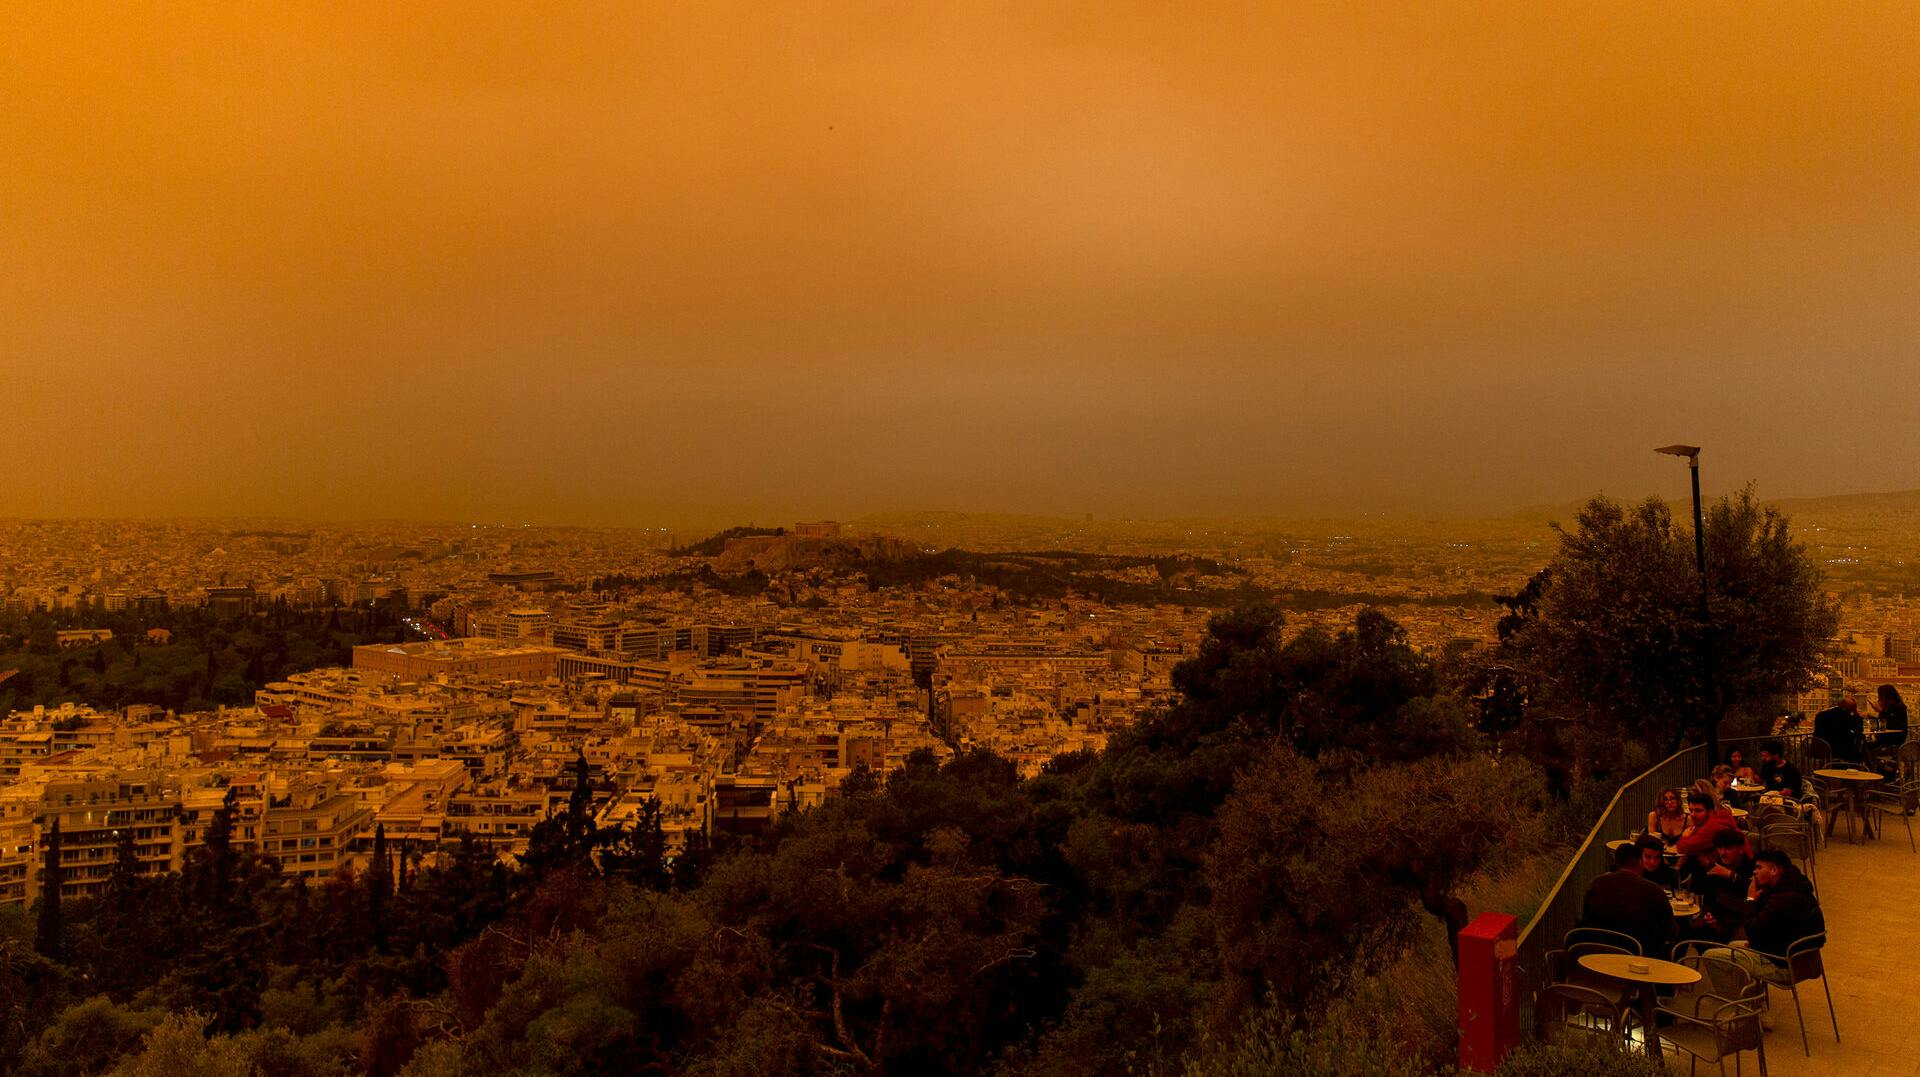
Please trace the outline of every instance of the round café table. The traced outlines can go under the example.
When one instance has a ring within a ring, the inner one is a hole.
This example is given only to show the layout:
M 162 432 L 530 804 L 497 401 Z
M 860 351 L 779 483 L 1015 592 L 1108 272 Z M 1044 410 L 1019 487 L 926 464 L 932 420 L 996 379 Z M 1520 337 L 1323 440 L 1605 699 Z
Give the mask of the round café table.
M 1700 971 L 1675 962 L 1626 954 L 1602 954 L 1585 954 L 1578 959 L 1579 965 L 1594 973 L 1635 985 L 1641 998 L 1642 1008 L 1643 1035 L 1650 1057 L 1661 1058 L 1655 1010 L 1655 986 L 1682 986 L 1698 982 L 1701 978 Z M 1646 970 L 1635 972 L 1635 965 Z
M 1873 771 L 1830 768 L 1813 771 L 1815 775 L 1835 783 L 1846 795 L 1845 807 L 1861 820 L 1863 840 L 1874 838 L 1869 816 L 1864 812 L 1861 802 L 1862 793 L 1866 786 L 1883 780 L 1883 775 Z M 1828 819 L 1827 835 L 1830 839 L 1838 818 L 1838 811 L 1830 811 Z

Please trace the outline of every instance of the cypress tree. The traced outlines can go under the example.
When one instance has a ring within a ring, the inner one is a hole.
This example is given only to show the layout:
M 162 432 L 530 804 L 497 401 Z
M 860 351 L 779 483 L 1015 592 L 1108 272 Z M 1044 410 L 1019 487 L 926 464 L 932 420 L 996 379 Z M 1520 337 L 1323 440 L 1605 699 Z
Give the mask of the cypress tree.
M 55 815 L 47 833 L 47 842 L 41 886 L 41 897 L 35 941 L 35 950 L 49 959 L 60 960 L 62 946 L 61 893 L 63 878 L 61 863 L 61 835 L 58 815 Z
M 372 860 L 367 873 L 367 895 L 369 922 L 376 948 L 384 951 L 386 942 L 387 905 L 393 889 L 393 872 L 383 823 L 377 823 L 374 838 Z
M 567 815 L 566 834 L 569 858 L 578 860 L 586 858 L 592 845 L 595 827 L 592 810 L 593 799 L 588 763 L 581 747 L 574 765 L 574 786 L 570 795 Z

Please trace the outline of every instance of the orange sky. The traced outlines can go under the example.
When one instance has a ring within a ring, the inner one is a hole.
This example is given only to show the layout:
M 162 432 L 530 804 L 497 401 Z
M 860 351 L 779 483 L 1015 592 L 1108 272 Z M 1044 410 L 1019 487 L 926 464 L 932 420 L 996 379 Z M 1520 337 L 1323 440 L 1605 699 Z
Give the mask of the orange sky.
M 1920 485 L 1920 6 L 1909 4 L 780 4 L 98 5 L 0 5 L 0 391 L 10 476 L 0 487 L 3 515 L 271 514 L 634 523 L 796 518 L 910 507 L 1127 514 L 1494 510 L 1607 492 L 1684 496 L 1683 467 L 1650 447 L 1700 442 L 1709 494 L 1755 479 L 1765 497 Z

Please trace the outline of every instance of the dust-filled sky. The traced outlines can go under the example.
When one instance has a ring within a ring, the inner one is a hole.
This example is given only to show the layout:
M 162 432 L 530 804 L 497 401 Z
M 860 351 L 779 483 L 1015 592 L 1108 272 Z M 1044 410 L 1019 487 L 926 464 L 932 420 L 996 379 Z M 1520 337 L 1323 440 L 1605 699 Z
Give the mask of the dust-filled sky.
M 1495 511 L 1593 494 L 1685 496 L 1684 463 L 1649 451 L 1674 440 L 1700 444 L 1709 495 L 1753 480 L 1764 497 L 1920 487 L 1920 4 L 1517 3 L 785 4 L 76 4 L 0 5 L 0 515 L 284 515 L 605 523 L 807 518 L 915 508 L 1141 515 Z

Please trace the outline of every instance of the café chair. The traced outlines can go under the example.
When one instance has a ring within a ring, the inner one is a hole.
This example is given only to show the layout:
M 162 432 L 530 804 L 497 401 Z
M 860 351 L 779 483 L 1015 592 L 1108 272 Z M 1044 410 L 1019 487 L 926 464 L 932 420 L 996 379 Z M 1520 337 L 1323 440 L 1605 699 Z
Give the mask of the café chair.
M 1550 953 L 1547 967 L 1549 980 L 1565 982 L 1590 990 L 1608 999 L 1618 1012 L 1616 1025 L 1624 1030 L 1632 1006 L 1635 989 L 1619 980 L 1592 972 L 1579 964 L 1579 958 L 1587 954 L 1624 954 L 1637 957 L 1644 955 L 1639 941 L 1631 936 L 1607 929 L 1588 927 L 1577 927 L 1568 931 L 1563 939 L 1563 949 Z
M 1818 896 L 1818 883 L 1815 862 L 1816 835 L 1820 829 L 1810 822 L 1801 820 L 1779 820 L 1770 822 L 1760 833 L 1761 848 L 1780 850 L 1803 869 Z
M 1866 792 L 1864 798 L 1866 808 L 1872 812 L 1878 832 L 1884 836 L 1887 816 L 1890 812 L 1897 816 L 1905 826 L 1909 837 L 1910 852 L 1917 851 L 1912 826 L 1912 815 L 1920 805 L 1920 779 L 1903 780 L 1891 788 L 1886 788 L 1884 783 Z
M 1824 820 L 1824 810 L 1822 796 L 1808 785 L 1800 798 L 1788 802 L 1796 817 L 1807 825 L 1814 836 L 1816 847 L 1825 842 L 1824 831 L 1821 825 Z
M 1586 926 L 1578 926 L 1566 931 L 1561 944 L 1570 954 L 1575 946 L 1593 944 L 1611 949 L 1584 952 L 1623 952 L 1635 956 L 1644 956 L 1641 944 L 1634 936 L 1609 929 Z
M 1822 952 L 1826 939 L 1822 933 L 1805 937 L 1790 943 L 1785 954 L 1778 955 L 1756 950 L 1750 952 L 1773 959 L 1775 968 L 1760 978 L 1767 986 L 1787 990 L 1792 996 L 1801 1028 L 1804 1053 L 1810 1058 L 1810 1049 L 1798 989 L 1800 983 L 1816 979 L 1821 980 L 1826 996 L 1830 1019 L 1836 1042 L 1840 1041 L 1832 998 L 1830 982 L 1825 973 Z
M 1762 1075 L 1767 1074 L 1761 1014 L 1766 1004 L 1766 988 L 1748 971 L 1733 961 L 1696 954 L 1682 962 L 1701 972 L 1702 980 L 1681 990 L 1655 1011 L 1669 1019 L 1657 1032 L 1662 1041 L 1689 1055 L 1689 1072 L 1693 1074 L 1700 1060 L 1713 1061 L 1724 1075 L 1724 1059 L 1731 1054 L 1736 1062 L 1736 1074 L 1740 1073 L 1742 1053 L 1756 1050 Z
M 1920 779 L 1920 741 L 1909 739 L 1895 751 L 1894 758 L 1899 768 L 1900 780 L 1905 781 Z
M 1535 1004 L 1536 1033 L 1542 1042 L 1603 1049 L 1618 1053 L 1625 1041 L 1623 1012 L 1617 1003 L 1599 991 L 1584 985 L 1568 982 L 1553 982 L 1540 989 Z
M 1833 759 L 1833 749 L 1823 738 L 1811 737 L 1805 743 L 1804 755 L 1805 763 L 1801 770 L 1809 775 L 1812 771 L 1828 767 Z

